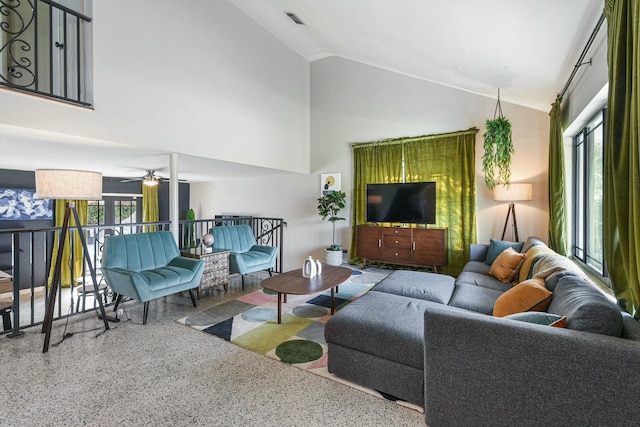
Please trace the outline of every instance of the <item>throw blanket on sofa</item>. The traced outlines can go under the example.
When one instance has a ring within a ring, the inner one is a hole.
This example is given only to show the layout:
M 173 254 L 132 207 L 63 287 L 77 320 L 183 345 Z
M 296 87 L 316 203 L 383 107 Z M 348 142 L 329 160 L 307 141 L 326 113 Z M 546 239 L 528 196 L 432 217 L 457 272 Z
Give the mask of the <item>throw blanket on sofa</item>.
M 554 252 L 541 255 L 533 266 L 533 276 L 547 280 L 551 279 L 555 275 L 561 273 L 565 273 L 568 271 L 584 279 L 589 282 L 590 280 L 578 266 L 569 259 Z
M 521 266 L 519 275 L 518 282 L 522 282 L 530 278 L 530 273 L 532 266 L 533 262 L 542 255 L 547 254 L 552 254 L 556 253 L 545 245 L 536 245 L 527 250 L 522 266 Z

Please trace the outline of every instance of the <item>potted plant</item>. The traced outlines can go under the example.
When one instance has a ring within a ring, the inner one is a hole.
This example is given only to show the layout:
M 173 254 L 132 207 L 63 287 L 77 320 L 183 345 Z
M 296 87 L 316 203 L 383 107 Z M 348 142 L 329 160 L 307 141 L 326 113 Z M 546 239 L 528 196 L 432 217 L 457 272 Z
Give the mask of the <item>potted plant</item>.
M 510 172 L 511 158 L 514 151 L 512 140 L 512 133 L 510 121 L 502 115 L 502 111 L 500 103 L 500 94 L 498 91 L 498 100 L 493 120 L 486 120 L 486 131 L 484 135 L 484 154 L 482 158 L 483 166 L 483 171 L 485 175 L 485 183 L 488 189 L 492 190 L 497 184 L 503 184 L 508 185 L 510 181 L 511 170 Z
M 342 253 L 341 246 L 335 243 L 335 222 L 346 219 L 337 215 L 346 205 L 346 193 L 342 191 L 331 191 L 319 198 L 317 208 L 319 214 L 323 220 L 327 220 L 331 222 L 333 227 L 332 236 L 332 243 L 330 247 L 325 249 L 325 263 L 328 265 L 338 266 L 342 264 Z

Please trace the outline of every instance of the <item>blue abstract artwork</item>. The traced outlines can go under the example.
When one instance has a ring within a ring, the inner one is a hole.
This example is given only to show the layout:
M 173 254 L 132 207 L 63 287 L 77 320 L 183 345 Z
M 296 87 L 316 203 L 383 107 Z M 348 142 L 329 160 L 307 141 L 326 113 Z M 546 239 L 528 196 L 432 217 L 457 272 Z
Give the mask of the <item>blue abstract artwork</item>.
M 38 199 L 34 197 L 35 192 L 31 190 L 17 189 L 10 189 L 0 188 L 0 220 L 45 220 L 53 218 L 53 201 L 49 199 Z

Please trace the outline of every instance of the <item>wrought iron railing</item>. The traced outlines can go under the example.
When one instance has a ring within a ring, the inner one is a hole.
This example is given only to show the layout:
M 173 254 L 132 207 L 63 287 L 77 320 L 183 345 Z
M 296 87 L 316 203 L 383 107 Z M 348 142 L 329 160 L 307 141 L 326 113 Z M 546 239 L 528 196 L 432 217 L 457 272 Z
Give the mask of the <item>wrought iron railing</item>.
M 51 0 L 0 0 L 0 85 L 14 89 L 86 106 L 91 106 L 91 98 L 88 53 L 91 46 L 90 33 L 91 18 L 79 12 Z
M 45 228 L 25 228 L 0 230 L 0 253 L 9 254 L 11 261 L 9 266 L 0 265 L 3 270 L 11 276 L 10 290 L 0 282 L 0 301 L 12 301 L 12 329 L 8 331 L 0 331 L 0 335 L 19 336 L 22 329 L 40 324 L 43 320 L 50 287 L 46 285 L 49 281 L 52 250 L 60 228 L 55 226 Z M 279 251 L 274 272 L 282 272 L 284 238 L 283 229 L 287 225 L 282 219 L 247 217 L 217 217 L 213 219 L 190 221 L 179 221 L 179 239 L 181 248 L 193 247 L 200 244 L 203 235 L 208 233 L 212 227 L 223 225 L 246 224 L 251 226 L 259 243 L 278 247 Z M 74 271 L 74 237 L 78 231 L 73 227 L 68 230 L 71 244 L 69 265 L 72 279 L 66 288 L 59 281 L 54 319 L 58 319 L 95 309 L 92 280 L 83 253 L 82 271 Z M 156 230 L 170 230 L 170 222 L 147 223 L 88 226 L 83 226 L 90 259 L 98 272 L 101 264 L 102 249 L 105 239 L 112 235 L 119 234 L 139 233 Z M 99 274 L 100 287 L 104 285 Z

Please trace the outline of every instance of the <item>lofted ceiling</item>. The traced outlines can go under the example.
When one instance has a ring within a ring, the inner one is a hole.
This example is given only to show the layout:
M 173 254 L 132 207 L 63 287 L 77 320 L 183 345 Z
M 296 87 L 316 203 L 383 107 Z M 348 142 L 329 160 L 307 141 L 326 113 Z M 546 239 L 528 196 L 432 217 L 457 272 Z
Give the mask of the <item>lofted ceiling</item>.
M 499 87 L 502 100 L 546 112 L 566 82 L 585 44 L 602 13 L 603 0 L 247 0 L 226 0 L 310 62 L 333 56 L 342 57 L 424 80 L 495 98 Z M 0 168 L 31 170 L 52 165 L 74 169 L 83 168 L 101 171 L 106 177 L 141 177 L 147 169 L 158 170 L 161 176 L 169 176 L 169 154 L 152 149 L 129 147 L 112 143 L 32 131 L 0 125 L 0 143 L 3 149 Z M 268 175 L 282 172 L 190 156 L 180 155 L 179 177 L 193 182 Z M 306 25 L 295 24 L 284 12 L 294 12 Z M 39 152 L 39 157 L 23 156 L 25 152 Z
M 604 0 L 290 0 L 228 0 L 235 6 L 310 62 L 329 56 L 337 56 L 361 62 L 425 80 L 495 98 L 500 87 L 503 100 L 546 112 L 566 82 L 603 10 Z M 296 25 L 284 12 L 294 13 L 307 25 Z

